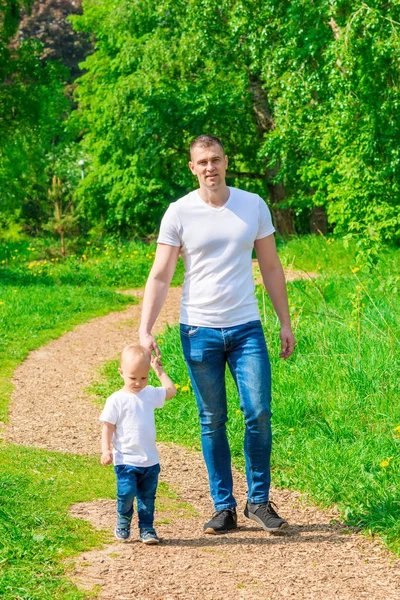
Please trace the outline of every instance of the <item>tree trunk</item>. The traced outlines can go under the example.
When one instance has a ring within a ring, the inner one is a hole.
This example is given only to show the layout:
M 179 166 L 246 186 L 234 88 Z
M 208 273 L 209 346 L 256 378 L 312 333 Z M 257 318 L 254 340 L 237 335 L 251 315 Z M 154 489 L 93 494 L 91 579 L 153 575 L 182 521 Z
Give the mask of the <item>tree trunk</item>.
M 249 72 L 249 85 L 252 98 L 257 128 L 260 139 L 267 133 L 276 127 L 269 104 L 267 94 L 261 83 L 259 77 Z M 282 208 L 278 205 L 283 203 L 286 195 L 284 187 L 281 182 L 276 183 L 269 181 L 267 185 L 269 194 L 269 198 L 271 205 L 271 210 L 274 217 L 274 222 L 277 233 L 283 236 L 289 235 L 295 233 L 294 214 L 292 209 Z M 274 168 L 270 170 L 269 177 L 271 179 L 277 176 L 279 169 L 279 163 Z
M 321 206 L 314 206 L 311 210 L 309 217 L 310 229 L 310 233 L 315 234 L 317 233 L 325 235 L 327 234 L 327 218 L 326 214 L 325 207 Z

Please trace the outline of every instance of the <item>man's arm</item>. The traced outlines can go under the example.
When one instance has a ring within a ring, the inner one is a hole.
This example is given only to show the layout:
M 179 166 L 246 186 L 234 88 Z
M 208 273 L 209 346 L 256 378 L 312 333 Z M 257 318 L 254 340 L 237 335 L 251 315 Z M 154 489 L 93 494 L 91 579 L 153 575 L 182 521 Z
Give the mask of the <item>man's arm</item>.
M 155 259 L 146 284 L 143 302 L 141 324 L 139 330 L 140 344 L 152 352 L 154 351 L 157 357 L 161 356 L 157 343 L 151 333 L 152 328 L 156 320 L 167 297 L 168 291 L 176 266 L 180 251 L 180 247 L 163 244 L 158 244 Z
M 262 277 L 264 284 L 281 324 L 280 336 L 281 342 L 281 350 L 280 357 L 286 359 L 293 353 L 295 342 L 291 327 L 285 278 L 282 266 L 277 253 L 274 236 L 272 234 L 264 238 L 255 241 L 254 245 Z

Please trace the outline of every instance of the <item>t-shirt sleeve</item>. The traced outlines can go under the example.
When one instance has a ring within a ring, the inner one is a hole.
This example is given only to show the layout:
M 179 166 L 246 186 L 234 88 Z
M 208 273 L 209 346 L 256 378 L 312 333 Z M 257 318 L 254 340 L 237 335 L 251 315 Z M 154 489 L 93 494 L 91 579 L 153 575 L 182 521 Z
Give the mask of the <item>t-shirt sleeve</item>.
M 256 238 L 257 240 L 266 237 L 275 232 L 275 229 L 272 222 L 271 212 L 263 199 L 259 196 L 259 227 L 258 232 Z
M 100 422 L 107 422 L 115 425 L 117 422 L 119 414 L 117 404 L 114 397 L 110 396 L 107 400 L 103 410 L 99 418 Z
M 176 210 L 174 206 L 171 204 L 165 213 L 163 218 L 161 222 L 159 234 L 157 241 L 159 243 L 181 247 L 181 229 L 182 229 L 180 220 Z
M 161 408 L 164 406 L 166 398 L 166 389 L 163 387 L 158 387 L 148 386 L 147 389 L 150 397 L 153 404 L 154 408 Z

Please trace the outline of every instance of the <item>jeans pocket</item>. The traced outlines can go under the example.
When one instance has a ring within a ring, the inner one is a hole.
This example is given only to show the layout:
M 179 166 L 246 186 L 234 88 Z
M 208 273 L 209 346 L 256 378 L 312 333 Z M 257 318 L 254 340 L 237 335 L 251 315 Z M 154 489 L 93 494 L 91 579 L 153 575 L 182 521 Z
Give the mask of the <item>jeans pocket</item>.
M 190 337 L 190 338 L 196 335 L 196 333 L 200 330 L 200 326 L 192 326 L 184 324 L 180 324 L 180 333 L 185 336 Z

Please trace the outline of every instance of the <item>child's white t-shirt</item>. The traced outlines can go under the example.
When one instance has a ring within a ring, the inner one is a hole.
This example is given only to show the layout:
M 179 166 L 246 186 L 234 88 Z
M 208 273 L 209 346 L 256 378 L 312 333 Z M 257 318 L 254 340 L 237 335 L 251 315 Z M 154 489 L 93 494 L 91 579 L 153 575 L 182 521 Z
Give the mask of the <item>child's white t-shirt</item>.
M 213 207 L 203 201 L 197 190 L 170 204 L 162 220 L 158 239 L 159 243 L 180 247 L 185 266 L 185 276 L 182 293 L 180 322 L 192 326 L 217 327 L 226 327 L 240 325 L 260 318 L 256 299 L 254 293 L 254 283 L 252 271 L 252 253 L 254 246 L 254 241 L 269 236 L 275 231 L 267 205 L 258 195 L 230 187 L 230 195 L 228 201 L 221 207 Z
M 130 393 L 120 390 L 114 393 L 107 399 L 103 410 L 100 416 L 100 420 L 116 425 L 116 430 L 113 436 L 113 451 L 114 465 L 124 464 L 134 466 L 147 467 L 155 465 L 160 461 L 156 445 L 156 434 L 154 414 L 154 409 L 163 407 L 166 399 L 166 389 L 162 387 L 154 387 L 149 385 L 136 393 Z

